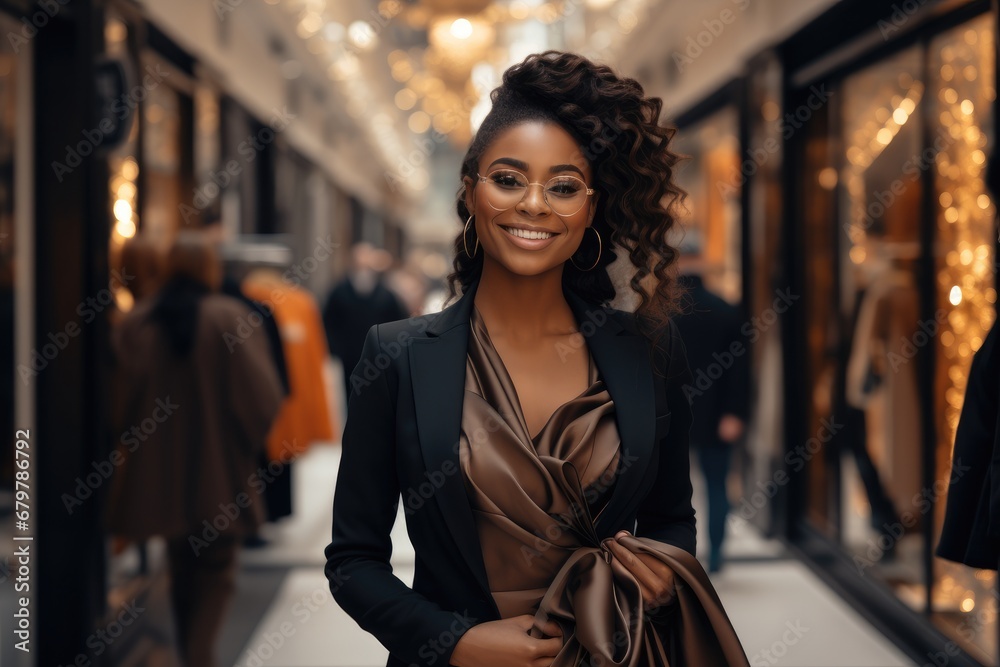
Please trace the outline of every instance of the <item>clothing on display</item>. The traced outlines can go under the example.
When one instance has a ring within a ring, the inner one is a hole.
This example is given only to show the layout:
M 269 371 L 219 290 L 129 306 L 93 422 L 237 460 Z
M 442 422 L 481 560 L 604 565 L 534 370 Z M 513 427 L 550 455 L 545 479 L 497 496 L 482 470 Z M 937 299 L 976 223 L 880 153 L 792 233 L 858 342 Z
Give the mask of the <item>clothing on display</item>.
M 325 335 L 316 302 L 307 291 L 283 281 L 279 273 L 271 269 L 260 268 L 252 271 L 243 281 L 242 288 L 246 295 L 272 309 L 280 331 L 288 370 L 290 390 L 268 437 L 267 453 L 270 460 L 286 462 L 306 451 L 314 441 L 332 441 L 335 430 L 335 417 L 330 411 L 323 371 L 326 356 Z
M 849 404 L 864 411 L 868 450 L 884 485 L 887 496 L 897 508 L 911 507 L 913 495 L 921 489 L 921 457 L 923 436 L 917 416 L 921 411 L 918 393 L 916 349 L 912 348 L 920 317 L 920 297 L 911 272 L 890 268 L 875 276 L 865 291 L 853 335 L 853 344 L 847 368 L 846 397 Z

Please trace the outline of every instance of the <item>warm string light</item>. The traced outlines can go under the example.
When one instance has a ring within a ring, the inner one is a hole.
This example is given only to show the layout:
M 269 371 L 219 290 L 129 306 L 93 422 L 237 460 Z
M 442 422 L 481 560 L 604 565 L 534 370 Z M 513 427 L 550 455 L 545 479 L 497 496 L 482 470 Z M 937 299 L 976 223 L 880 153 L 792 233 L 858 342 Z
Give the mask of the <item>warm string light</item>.
M 112 231 L 112 241 L 118 245 L 123 244 L 125 240 L 133 237 L 137 230 L 138 217 L 136 210 L 137 187 L 135 182 L 138 176 L 138 164 L 131 155 L 119 160 L 113 169 L 113 174 L 109 182 L 110 196 L 112 203 L 112 214 L 115 222 Z
M 972 356 L 979 347 L 992 321 L 995 292 L 993 288 L 993 252 L 989 240 L 993 238 L 994 209 L 983 180 L 987 135 L 980 129 L 989 118 L 982 117 L 990 107 L 989 93 L 984 94 L 980 81 L 993 77 L 991 72 L 980 72 L 981 63 L 988 66 L 992 44 L 992 32 L 969 30 L 964 40 L 941 50 L 940 74 L 942 87 L 938 96 L 939 110 L 938 118 L 952 142 L 935 157 L 936 188 L 940 192 L 938 226 L 939 247 L 948 249 L 938 261 L 938 302 L 950 308 L 939 343 L 940 354 L 948 368 L 943 372 L 945 405 L 942 435 L 952 448 L 966 386 L 968 369 Z
M 964 400 L 972 357 L 981 345 L 992 323 L 996 298 L 993 246 L 995 210 L 983 180 L 988 139 L 983 129 L 993 122 L 989 114 L 995 92 L 987 82 L 992 81 L 994 36 L 987 20 L 979 28 L 962 31 L 962 39 L 949 38 L 949 44 L 938 51 L 940 59 L 936 118 L 949 142 L 935 157 L 935 188 L 938 193 L 937 247 L 941 249 L 936 260 L 937 304 L 949 312 L 937 339 L 938 366 L 935 386 L 941 389 L 935 411 L 944 416 L 938 426 L 937 468 L 946 471 L 951 462 L 956 432 Z M 978 595 L 987 596 L 995 580 L 995 574 L 978 571 L 973 579 L 952 564 L 939 561 L 936 566 L 942 573 L 937 590 L 947 607 L 970 613 L 977 609 Z M 941 525 L 944 503 L 938 503 L 936 524 Z
M 906 80 L 909 85 L 905 96 L 894 95 L 889 107 L 879 107 L 875 113 L 875 119 L 869 119 L 867 123 L 849 134 L 851 143 L 846 152 L 848 164 L 845 168 L 845 187 L 851 198 L 851 218 L 853 222 L 848 231 L 850 241 L 856 248 L 865 243 L 867 225 L 867 201 L 865 181 L 865 172 L 892 141 L 907 122 L 923 97 L 924 87 L 920 81 Z M 865 251 L 853 252 L 853 247 L 849 255 L 854 263 L 860 264 L 866 255 Z M 821 174 L 821 185 L 836 184 L 836 175 Z

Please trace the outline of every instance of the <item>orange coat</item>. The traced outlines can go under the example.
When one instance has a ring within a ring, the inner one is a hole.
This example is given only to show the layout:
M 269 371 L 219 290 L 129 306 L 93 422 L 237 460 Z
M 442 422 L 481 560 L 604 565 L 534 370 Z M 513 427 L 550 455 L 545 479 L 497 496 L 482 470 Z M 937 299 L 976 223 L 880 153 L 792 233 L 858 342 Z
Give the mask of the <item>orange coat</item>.
M 272 311 L 279 329 L 287 365 L 290 390 L 268 435 L 267 450 L 269 459 L 289 461 L 308 449 L 313 441 L 333 441 L 335 426 L 327 398 L 323 369 L 327 354 L 325 333 L 317 304 L 309 292 L 283 281 L 278 273 L 272 270 L 259 269 L 250 273 L 241 285 L 243 292 Z

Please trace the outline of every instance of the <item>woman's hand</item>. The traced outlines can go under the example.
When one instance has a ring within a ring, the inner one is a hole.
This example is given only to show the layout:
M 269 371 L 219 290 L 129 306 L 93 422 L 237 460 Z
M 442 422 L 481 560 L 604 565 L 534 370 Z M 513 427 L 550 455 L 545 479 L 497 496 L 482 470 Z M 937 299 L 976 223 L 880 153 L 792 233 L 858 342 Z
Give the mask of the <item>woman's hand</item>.
M 661 561 L 650 555 L 634 553 L 617 541 L 620 537 L 629 535 L 628 531 L 620 531 L 615 536 L 615 540 L 608 543 L 608 547 L 612 554 L 636 579 L 639 584 L 646 612 L 654 612 L 662 606 L 674 603 L 676 595 L 675 575 L 672 569 Z
M 505 619 L 478 624 L 469 629 L 461 636 L 451 656 L 450 664 L 459 667 L 548 667 L 563 645 L 561 630 L 556 623 L 549 621 L 543 628 L 548 638 L 535 638 L 529 635 L 535 618 L 530 615 L 523 615 Z

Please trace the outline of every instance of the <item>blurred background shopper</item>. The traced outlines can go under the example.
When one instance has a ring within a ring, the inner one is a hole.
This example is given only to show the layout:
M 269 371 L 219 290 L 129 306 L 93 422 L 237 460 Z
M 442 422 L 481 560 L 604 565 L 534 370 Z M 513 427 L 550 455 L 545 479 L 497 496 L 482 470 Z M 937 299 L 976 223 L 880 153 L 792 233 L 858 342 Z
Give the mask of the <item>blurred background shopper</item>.
M 343 279 L 338 282 L 330 293 L 323 310 L 323 319 L 330 353 L 341 360 L 346 397 L 351 393 L 349 378 L 360 357 L 366 332 L 372 325 L 407 318 L 410 314 L 400 298 L 385 284 L 383 272 L 387 268 L 382 260 L 384 254 L 368 242 L 360 242 L 351 247 L 351 267 Z
M 685 345 L 694 381 L 685 387 L 685 393 L 690 398 L 693 417 L 691 442 L 705 480 L 708 500 L 708 535 L 710 544 L 709 571 L 716 572 L 722 568 L 722 551 L 730 502 L 726 485 L 735 448 L 743 438 L 748 411 L 748 353 L 740 328 L 739 309 L 706 288 L 702 275 L 704 268 L 701 258 L 701 237 L 696 229 L 689 229 L 680 243 L 679 284 L 688 291 L 682 298 L 683 309 L 674 319 Z
M 250 312 L 245 304 L 217 292 L 221 279 L 220 263 L 207 237 L 195 232 L 181 232 L 168 254 L 164 288 L 153 298 L 140 301 L 115 330 L 113 341 L 125 394 L 119 450 L 125 462 L 117 469 L 109 505 L 108 527 L 111 534 L 138 541 L 157 536 L 166 538 L 170 572 L 171 599 L 178 650 L 186 667 L 214 667 L 214 643 L 234 587 L 238 546 L 242 537 L 255 532 L 266 511 L 250 481 L 273 418 L 280 407 L 282 390 L 264 335 L 258 331 L 244 338 L 236 333 L 236 323 Z

